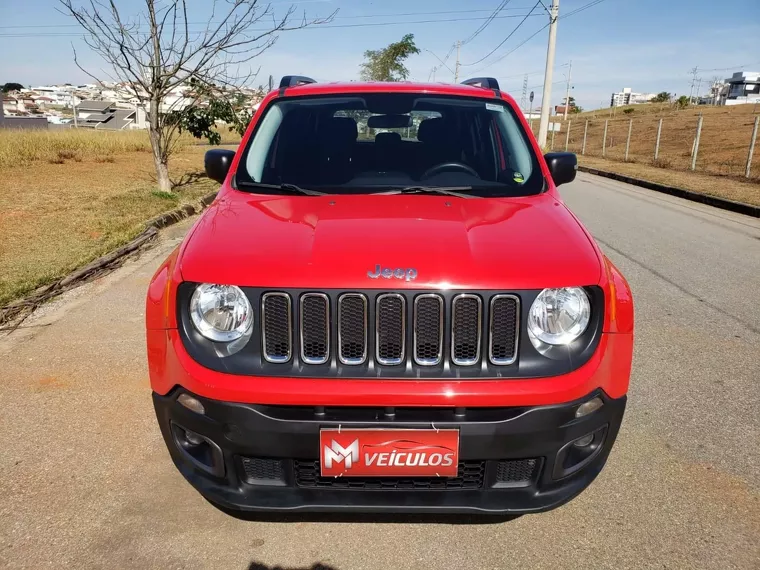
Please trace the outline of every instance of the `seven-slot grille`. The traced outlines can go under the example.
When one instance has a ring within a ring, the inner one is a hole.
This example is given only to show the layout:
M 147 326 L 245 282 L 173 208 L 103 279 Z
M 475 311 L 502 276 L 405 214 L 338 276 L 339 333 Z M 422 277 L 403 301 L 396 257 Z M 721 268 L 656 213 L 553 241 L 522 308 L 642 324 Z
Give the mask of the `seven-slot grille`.
M 458 294 L 447 299 L 436 293 L 409 294 L 381 293 L 370 300 L 366 294 L 349 292 L 332 297 L 323 293 L 309 292 L 293 296 L 283 292 L 269 292 L 262 295 L 261 310 L 262 348 L 264 359 L 271 363 L 286 363 L 292 359 L 294 342 L 299 341 L 295 351 L 302 363 L 312 365 L 326 364 L 335 356 L 342 365 L 353 366 L 368 364 L 368 359 L 383 367 L 401 366 L 412 360 L 417 366 L 439 366 L 446 360 L 457 366 L 472 367 L 487 360 L 491 365 L 502 366 L 513 364 L 517 360 L 520 304 L 518 296 L 507 294 L 484 296 L 468 293 Z

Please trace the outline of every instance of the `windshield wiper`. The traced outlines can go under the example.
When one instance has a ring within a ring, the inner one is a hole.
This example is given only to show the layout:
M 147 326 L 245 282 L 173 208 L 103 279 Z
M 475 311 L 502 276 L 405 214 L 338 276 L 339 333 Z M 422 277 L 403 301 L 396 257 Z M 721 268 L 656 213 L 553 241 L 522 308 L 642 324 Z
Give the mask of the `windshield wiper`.
M 279 185 L 273 184 L 267 184 L 254 182 L 240 181 L 236 180 L 236 186 L 240 188 L 250 188 L 252 189 L 257 188 L 282 191 L 289 193 L 306 195 L 311 196 L 324 196 L 326 193 L 300 187 L 296 185 L 288 183 L 284 183 Z
M 416 186 L 410 186 L 385 192 L 380 192 L 377 194 L 386 194 L 390 195 L 397 194 L 416 194 L 429 193 L 452 196 L 462 198 L 472 198 L 477 197 L 470 194 L 461 193 L 474 190 L 471 186 L 447 187 L 425 186 L 418 185 Z

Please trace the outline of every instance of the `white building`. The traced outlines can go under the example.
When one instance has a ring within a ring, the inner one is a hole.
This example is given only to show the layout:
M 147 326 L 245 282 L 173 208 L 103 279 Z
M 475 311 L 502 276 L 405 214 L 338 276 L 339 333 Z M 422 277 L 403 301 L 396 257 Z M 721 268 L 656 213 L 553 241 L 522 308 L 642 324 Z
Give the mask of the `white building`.
M 53 104 L 59 105 L 70 108 L 79 103 L 80 99 L 74 94 L 75 87 L 68 85 L 55 85 L 51 86 L 43 86 L 22 90 L 22 93 L 25 92 L 35 93 L 49 98 L 53 100 Z
M 624 88 L 622 92 L 613 93 L 611 97 L 611 107 L 623 106 L 637 104 L 647 103 L 657 95 L 649 93 L 634 93 L 631 88 Z
M 760 73 L 756 72 L 735 72 L 731 78 L 726 79 L 726 83 L 729 85 L 728 94 L 725 100 L 725 105 L 731 105 L 753 103 L 760 103 Z

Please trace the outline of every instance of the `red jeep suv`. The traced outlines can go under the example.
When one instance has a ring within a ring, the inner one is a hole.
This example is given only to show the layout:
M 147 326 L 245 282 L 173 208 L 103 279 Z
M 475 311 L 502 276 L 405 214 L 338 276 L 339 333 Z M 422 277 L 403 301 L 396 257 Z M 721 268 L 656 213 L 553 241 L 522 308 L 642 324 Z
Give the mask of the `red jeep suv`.
M 542 154 L 516 104 L 492 78 L 477 78 L 460 85 L 400 83 L 318 84 L 307 77 L 287 76 L 259 107 L 237 151 L 209 150 L 204 161 L 207 175 L 222 184 L 217 198 L 154 276 L 148 291 L 146 316 L 149 369 L 158 422 L 173 461 L 184 477 L 209 501 L 230 511 L 350 511 L 524 513 L 553 509 L 578 495 L 602 470 L 618 433 L 626 402 L 633 347 L 633 304 L 628 284 L 561 199 L 556 186 L 574 180 L 578 163 L 573 153 Z

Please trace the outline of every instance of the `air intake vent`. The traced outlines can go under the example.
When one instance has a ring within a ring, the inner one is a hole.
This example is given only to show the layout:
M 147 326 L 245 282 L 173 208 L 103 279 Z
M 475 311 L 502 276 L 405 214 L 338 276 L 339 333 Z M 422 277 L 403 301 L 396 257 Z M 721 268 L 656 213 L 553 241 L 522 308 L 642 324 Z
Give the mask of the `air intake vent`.
M 262 298 L 262 341 L 264 357 L 268 362 L 277 363 L 283 363 L 290 360 L 292 349 L 292 332 L 291 301 L 290 296 L 285 293 L 265 293 Z
M 535 458 L 530 459 L 508 460 L 499 461 L 497 465 L 495 487 L 515 487 L 526 486 L 530 484 L 536 479 L 541 463 L 540 459 Z
M 457 365 L 467 366 L 476 364 L 479 360 L 482 324 L 482 301 L 477 295 L 467 294 L 460 294 L 453 299 L 452 306 L 452 361 Z
M 434 294 L 418 295 L 414 301 L 414 358 L 416 363 L 423 366 L 430 366 L 439 364 L 442 359 L 443 331 L 443 299 L 439 296 Z
M 378 363 L 382 365 L 397 365 L 403 363 L 405 352 L 405 336 L 406 332 L 405 315 L 406 310 L 404 297 L 399 294 L 390 293 L 377 296 L 376 317 L 376 358 Z
M 519 315 L 519 299 L 512 295 L 496 295 L 491 300 L 490 320 L 489 329 L 490 334 L 489 345 L 489 358 L 492 364 L 499 365 L 506 365 L 511 364 L 516 360 L 517 350 Z
M 338 303 L 338 332 L 339 358 L 342 363 L 348 365 L 359 365 L 367 361 L 367 300 L 364 295 L 356 293 L 347 293 L 340 296 Z
M 458 472 L 455 478 L 439 477 L 423 477 L 407 478 L 385 477 L 321 477 L 320 472 L 320 461 L 314 461 L 294 460 L 294 467 L 296 486 L 304 488 L 355 489 L 376 490 L 456 490 L 479 489 L 484 487 L 485 461 L 462 461 L 458 463 Z
M 322 364 L 328 361 L 329 357 L 329 301 L 327 295 L 320 293 L 306 293 L 301 297 L 300 308 L 301 348 L 301 359 L 308 364 Z

